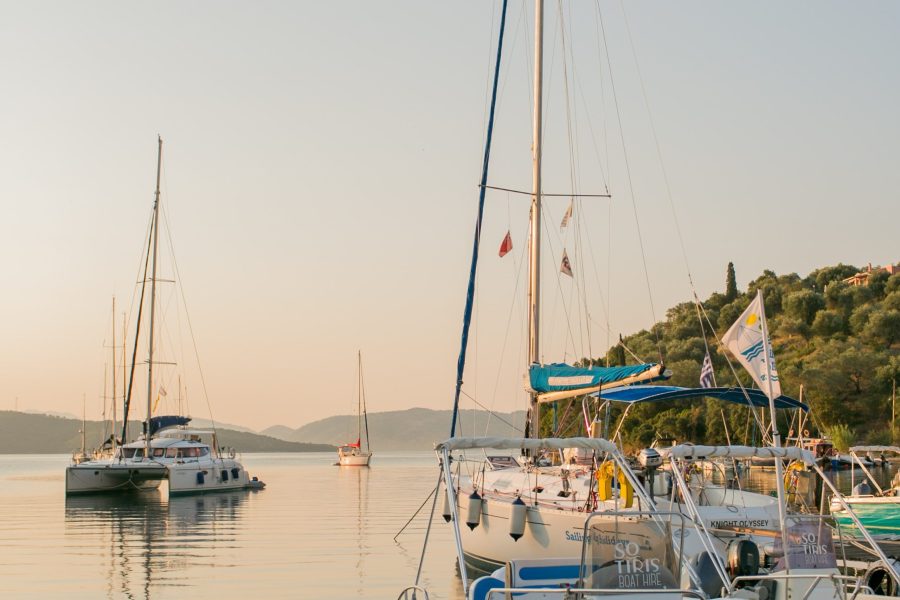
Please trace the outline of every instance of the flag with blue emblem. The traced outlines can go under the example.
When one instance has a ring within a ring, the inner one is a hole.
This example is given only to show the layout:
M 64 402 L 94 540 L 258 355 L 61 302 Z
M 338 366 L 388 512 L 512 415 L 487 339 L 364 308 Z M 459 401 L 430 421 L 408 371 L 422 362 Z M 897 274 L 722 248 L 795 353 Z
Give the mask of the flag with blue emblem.
M 700 387 L 705 388 L 712 388 L 716 386 L 713 367 L 709 353 L 707 350 L 701 367 L 700 378 Z
M 767 328 L 762 293 L 758 291 L 757 296 L 722 338 L 722 344 L 731 351 L 734 356 L 750 374 L 761 390 L 771 399 L 781 396 L 781 389 Z

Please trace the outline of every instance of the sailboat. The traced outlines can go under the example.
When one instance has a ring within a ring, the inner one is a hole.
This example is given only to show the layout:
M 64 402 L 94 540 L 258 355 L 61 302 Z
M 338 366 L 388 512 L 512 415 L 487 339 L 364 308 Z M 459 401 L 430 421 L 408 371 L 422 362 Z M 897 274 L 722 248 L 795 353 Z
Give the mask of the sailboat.
M 338 466 L 351 466 L 368 467 L 373 454 L 371 451 L 366 410 L 365 395 L 361 357 L 361 351 L 358 351 L 358 360 L 357 371 L 358 375 L 357 401 L 357 438 L 355 442 L 342 445 L 338 448 Z M 363 447 L 363 438 L 365 445 L 365 451 Z
M 221 448 L 215 430 L 200 430 L 189 428 L 190 417 L 174 415 L 153 416 L 154 404 L 166 393 L 154 378 L 154 366 L 161 363 L 155 354 L 157 307 L 157 280 L 160 214 L 160 178 L 163 141 L 159 137 L 158 147 L 156 187 L 149 240 L 144 263 L 144 273 L 131 366 L 131 372 L 125 396 L 121 439 L 125 440 L 128 430 L 128 413 L 133 389 L 135 368 L 146 286 L 150 283 L 147 365 L 146 417 L 143 424 L 143 432 L 135 441 L 117 446 L 114 456 L 74 462 L 66 469 L 66 494 L 117 492 L 158 488 L 163 480 L 168 480 L 169 494 L 210 492 L 250 488 L 254 486 L 246 470 L 235 458 L 235 451 Z

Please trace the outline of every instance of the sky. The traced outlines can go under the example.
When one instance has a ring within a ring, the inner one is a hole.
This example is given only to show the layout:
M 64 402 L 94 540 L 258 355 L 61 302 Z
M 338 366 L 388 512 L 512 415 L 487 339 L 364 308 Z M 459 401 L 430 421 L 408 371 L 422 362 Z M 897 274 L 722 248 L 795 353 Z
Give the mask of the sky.
M 59 412 L 101 417 L 105 366 L 111 361 L 111 297 L 118 297 L 117 319 L 133 308 L 155 185 L 157 134 L 163 137 L 162 201 L 178 266 L 178 284 L 162 284 L 166 312 L 180 306 L 174 292 L 181 288 L 190 321 L 168 315 L 162 345 L 180 356 L 196 344 L 198 359 L 179 359 L 193 415 L 222 421 L 258 429 L 277 424 L 293 427 L 355 409 L 356 350 L 362 350 L 368 406 L 371 411 L 451 407 L 472 241 L 500 3 L 486 0 L 457 2 L 12 2 L 0 0 L 0 174 L 0 278 L 0 408 Z M 802 274 L 831 263 L 884 264 L 900 260 L 897 238 L 900 147 L 900 5 L 892 2 L 601 2 L 546 5 L 544 192 L 612 193 L 612 198 L 580 198 L 573 226 L 557 227 L 570 200 L 554 196 L 545 203 L 544 313 L 542 355 L 547 362 L 604 354 L 609 339 L 644 328 L 691 295 L 688 271 L 701 298 L 724 286 L 725 264 L 733 260 L 741 288 L 765 269 Z M 528 196 L 491 192 L 487 196 L 476 309 L 463 406 L 523 409 L 523 272 Z M 528 191 L 531 184 L 531 3 L 512 1 L 509 11 L 490 176 L 491 185 Z M 575 264 L 575 279 L 557 274 L 563 246 Z M 509 230 L 514 251 L 502 260 L 495 249 Z M 160 278 L 176 278 L 167 252 Z

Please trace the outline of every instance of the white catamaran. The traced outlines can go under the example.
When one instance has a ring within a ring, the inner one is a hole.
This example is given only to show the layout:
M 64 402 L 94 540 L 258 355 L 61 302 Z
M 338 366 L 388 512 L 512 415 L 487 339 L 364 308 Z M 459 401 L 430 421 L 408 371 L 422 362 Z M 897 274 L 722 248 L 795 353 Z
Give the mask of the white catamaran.
M 150 282 L 147 363 L 148 367 L 146 416 L 142 434 L 136 441 L 123 444 L 115 449 L 115 455 L 74 462 L 66 469 L 66 494 L 117 492 L 158 488 L 163 480 L 168 480 L 169 494 L 194 493 L 261 487 L 261 483 L 253 481 L 236 457 L 234 451 L 220 448 L 215 430 L 188 429 L 189 417 L 177 416 L 153 416 L 154 400 L 166 395 L 154 378 L 154 366 L 161 363 L 155 355 L 155 339 L 157 299 L 157 268 L 160 216 L 160 182 L 162 141 L 159 137 L 156 188 L 144 272 L 137 326 L 139 332 L 145 285 Z M 130 380 L 126 396 L 121 439 L 126 438 L 128 405 L 131 395 L 139 334 L 135 338 Z

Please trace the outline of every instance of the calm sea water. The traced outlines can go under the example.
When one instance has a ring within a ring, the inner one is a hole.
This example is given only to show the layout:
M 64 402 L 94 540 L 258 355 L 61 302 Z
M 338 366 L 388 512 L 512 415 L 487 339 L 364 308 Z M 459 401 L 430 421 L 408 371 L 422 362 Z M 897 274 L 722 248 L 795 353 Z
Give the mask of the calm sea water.
M 265 490 L 166 499 L 165 491 L 118 496 L 64 497 L 64 471 L 69 456 L 55 455 L 0 456 L 0 596 L 7 598 L 268 598 L 396 598 L 400 590 L 415 581 L 431 501 L 396 542 L 393 537 L 415 513 L 435 485 L 438 473 L 433 453 L 378 453 L 369 469 L 335 467 L 333 454 L 249 454 L 242 457 L 246 468 L 269 484 Z M 455 548 L 450 527 L 436 515 L 421 581 L 435 599 L 462 599 L 462 588 L 455 562 Z M 775 488 L 771 473 L 753 471 L 747 486 L 765 492 Z M 850 472 L 831 474 L 843 490 L 850 489 Z M 890 480 L 890 468 L 878 471 L 879 479 Z
M 401 589 L 414 582 L 431 502 L 395 542 L 393 538 L 434 488 L 438 473 L 433 453 L 377 453 L 369 469 L 335 467 L 333 454 L 244 454 L 244 466 L 267 483 L 266 490 L 225 493 L 167 499 L 164 491 L 115 497 L 103 496 L 64 498 L 64 469 L 70 458 L 58 455 L 0 455 L 0 596 L 7 598 L 337 598 L 396 598 Z M 462 599 L 451 530 L 437 514 L 421 579 L 433 598 Z

